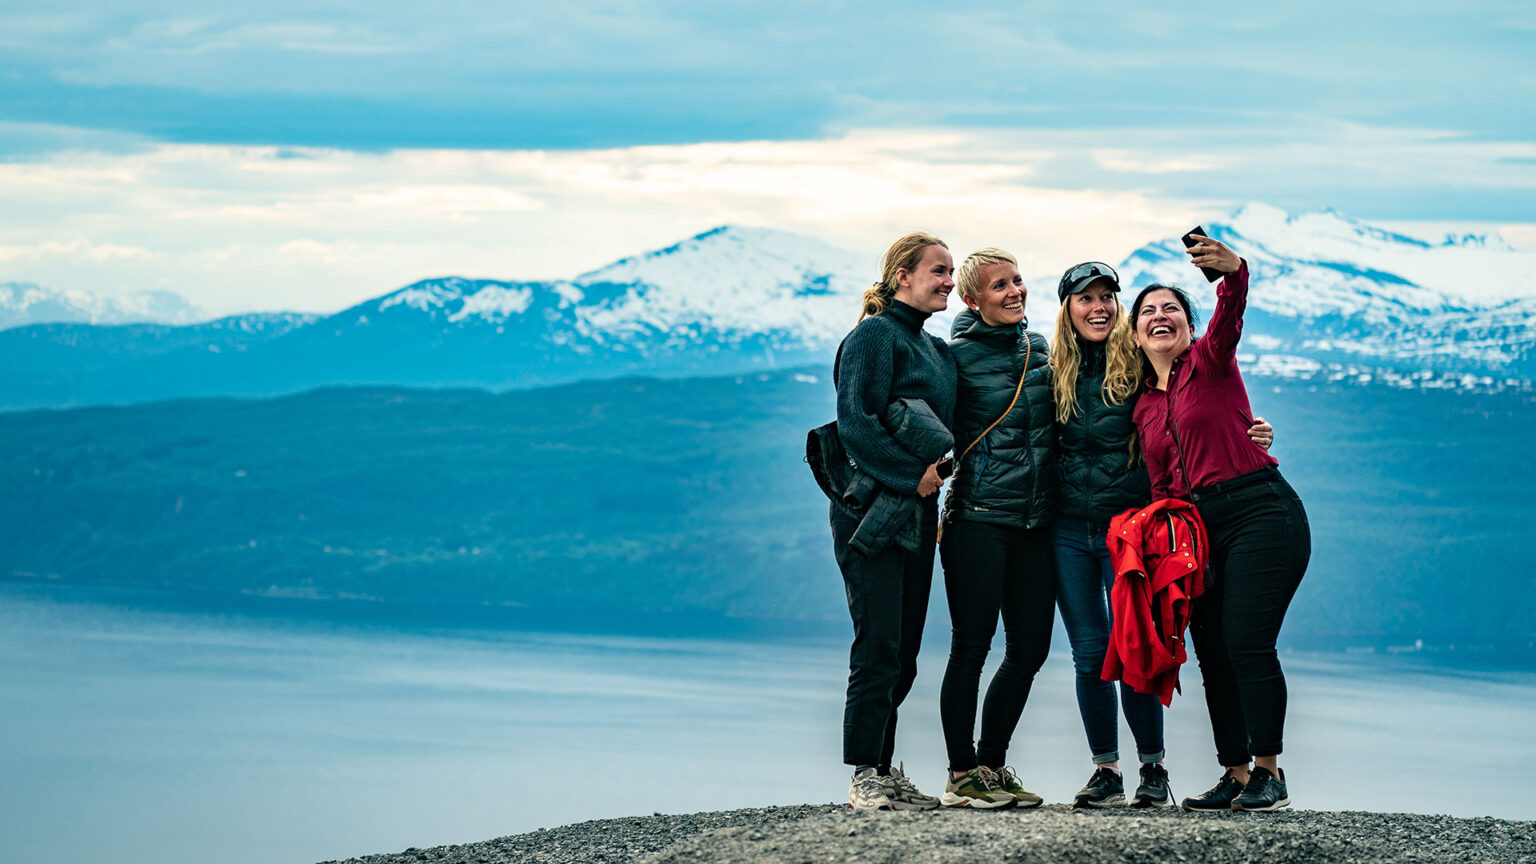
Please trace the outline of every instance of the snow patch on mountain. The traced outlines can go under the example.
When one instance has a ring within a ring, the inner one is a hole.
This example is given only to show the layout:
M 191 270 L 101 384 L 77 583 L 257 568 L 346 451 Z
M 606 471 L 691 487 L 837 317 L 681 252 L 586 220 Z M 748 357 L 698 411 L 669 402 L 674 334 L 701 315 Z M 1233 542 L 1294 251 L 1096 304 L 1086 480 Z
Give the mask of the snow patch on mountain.
M 861 268 L 852 254 L 812 238 L 769 229 L 722 226 L 665 249 L 621 261 L 576 278 L 575 285 L 585 293 L 610 294 L 612 299 L 585 310 L 581 318 L 592 333 L 622 333 L 648 330 L 702 338 L 709 333 L 788 333 L 809 345 L 835 345 L 857 320 L 859 297 L 872 281 L 871 268 Z
M 30 283 L 0 283 L 0 329 L 47 323 L 77 323 L 111 325 L 133 323 L 156 323 L 172 325 L 187 325 L 206 318 L 202 312 L 179 295 L 164 291 L 139 292 L 115 296 L 106 296 L 79 289 L 53 290 Z
M 458 310 L 447 317 L 449 321 L 458 322 L 470 317 L 477 317 L 499 323 L 525 312 L 533 302 L 533 292 L 525 286 L 487 285 L 473 294 L 463 298 Z

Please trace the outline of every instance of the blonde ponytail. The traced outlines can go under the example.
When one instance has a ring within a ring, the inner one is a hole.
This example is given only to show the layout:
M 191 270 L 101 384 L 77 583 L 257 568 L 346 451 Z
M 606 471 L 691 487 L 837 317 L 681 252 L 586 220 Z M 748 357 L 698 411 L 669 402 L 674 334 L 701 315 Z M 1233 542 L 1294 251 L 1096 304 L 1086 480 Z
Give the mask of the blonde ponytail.
M 860 321 L 869 316 L 881 314 L 890 307 L 898 288 L 898 270 L 915 271 L 927 248 L 934 245 L 949 247 L 940 239 L 924 232 L 911 232 L 898 239 L 886 250 L 882 263 L 882 278 L 863 293 Z

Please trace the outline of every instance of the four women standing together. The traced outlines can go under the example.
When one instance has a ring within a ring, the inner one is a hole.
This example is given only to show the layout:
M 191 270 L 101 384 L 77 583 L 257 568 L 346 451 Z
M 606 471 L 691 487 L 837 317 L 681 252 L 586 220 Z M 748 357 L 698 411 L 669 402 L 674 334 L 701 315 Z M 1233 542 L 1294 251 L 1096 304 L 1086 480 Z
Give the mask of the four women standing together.
M 1092 262 L 1069 269 L 1057 289 L 1062 305 L 1052 343 L 1025 328 L 1025 287 L 1014 258 L 996 248 L 976 251 L 955 270 L 947 246 L 928 234 L 909 234 L 887 250 L 882 281 L 866 293 L 864 317 L 840 347 L 834 367 L 840 436 L 850 464 L 909 505 L 907 541 L 864 552 L 849 543 L 877 509 L 833 502 L 831 525 L 855 630 L 844 724 L 844 761 L 855 768 L 849 799 L 855 808 L 925 809 L 942 805 L 992 809 L 1041 804 L 1006 764 L 1006 750 L 1048 649 L 1055 608 L 1060 607 L 1072 647 L 1080 710 L 1095 769 L 1073 805 L 1093 808 L 1123 803 L 1113 685 L 1099 678 L 1110 633 L 1107 522 L 1116 514 L 1169 495 L 1193 501 L 1206 521 L 1213 546 L 1207 593 L 1197 601 L 1191 625 L 1224 775 L 1213 790 L 1183 801 L 1184 809 L 1275 809 L 1289 803 L 1278 766 L 1286 693 L 1274 645 L 1283 615 L 1305 569 L 1310 544 L 1303 510 L 1266 451 L 1272 430 L 1252 417 L 1234 358 L 1247 286 L 1246 264 L 1221 243 L 1203 236 L 1190 251 L 1193 263 L 1225 273 L 1210 334 L 1194 339 L 1192 306 L 1178 289 L 1151 285 L 1126 314 L 1113 268 Z M 937 544 L 954 633 L 941 693 L 941 714 L 950 769 L 942 799 L 922 794 L 893 761 L 896 710 L 912 685 Z M 1163 763 L 1162 710 L 1157 698 L 1122 686 L 1121 699 L 1142 767 L 1132 807 L 1173 804 Z M 940 515 L 936 495 L 951 462 L 927 462 L 904 437 L 907 413 L 893 429 L 892 406 L 915 402 L 953 433 L 955 479 Z M 981 670 L 1000 617 L 1005 630 L 1004 657 L 982 700 L 980 740 L 974 740 Z M 921 328 L 957 286 L 968 309 L 956 316 L 948 345 Z

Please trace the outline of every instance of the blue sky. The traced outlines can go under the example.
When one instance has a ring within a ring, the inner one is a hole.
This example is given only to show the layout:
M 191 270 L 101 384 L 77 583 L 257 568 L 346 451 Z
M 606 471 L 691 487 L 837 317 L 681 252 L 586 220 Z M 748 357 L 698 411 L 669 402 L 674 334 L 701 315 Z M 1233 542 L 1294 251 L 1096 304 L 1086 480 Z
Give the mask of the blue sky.
M 1331 206 L 1366 220 L 1458 220 L 1521 227 L 1536 222 L 1536 124 L 1536 10 L 1514 3 L 1103 4 L 1099 3 L 782 3 L 570 2 L 559 4 L 275 2 L 248 6 L 179 0 L 83 4 L 10 0 L 0 12 L 0 170 L 28 180 L 0 202 L 0 279 L 171 288 L 213 306 L 330 306 L 442 269 L 522 267 L 483 275 L 563 275 L 730 218 L 820 234 L 861 246 L 897 225 L 898 217 L 854 229 L 792 214 L 826 208 L 824 202 L 707 181 L 687 190 L 689 159 L 772 168 L 791 150 L 797 170 L 844 165 L 841 189 L 865 190 L 883 174 L 851 176 L 850 158 L 1016 193 L 1019 209 L 1062 205 L 1065 217 L 1088 212 L 1116 250 L 1164 212 L 1170 222 L 1259 199 L 1297 211 Z M 326 247 L 335 265 L 323 281 L 347 290 L 260 296 L 238 279 L 216 296 L 195 274 L 218 273 L 219 261 L 261 260 L 292 244 Z M 877 204 L 962 236 L 994 230 L 1038 236 L 1044 220 L 955 220 L 933 197 L 875 196 Z M 502 204 L 459 211 L 461 249 L 440 241 L 428 252 L 411 201 L 487 197 Z M 359 238 L 322 230 L 339 215 L 306 197 L 280 163 L 331 183 L 329 200 L 369 200 Z M 572 189 L 559 175 L 579 168 L 586 176 L 667 173 L 670 193 L 628 185 L 612 199 L 590 183 Z M 570 240 L 539 236 L 519 256 L 493 213 L 519 213 Z M 380 195 L 399 204 L 395 223 L 379 224 Z M 383 243 L 411 251 L 367 265 L 349 255 L 378 258 Z M 1104 222 L 1117 200 L 1135 215 Z M 871 155 L 871 140 L 901 151 Z M 116 184 L 91 194 L 93 176 Z M 526 169 L 549 153 L 544 175 Z M 476 252 L 498 237 L 499 255 Z M 272 217 L 292 215 L 287 236 Z

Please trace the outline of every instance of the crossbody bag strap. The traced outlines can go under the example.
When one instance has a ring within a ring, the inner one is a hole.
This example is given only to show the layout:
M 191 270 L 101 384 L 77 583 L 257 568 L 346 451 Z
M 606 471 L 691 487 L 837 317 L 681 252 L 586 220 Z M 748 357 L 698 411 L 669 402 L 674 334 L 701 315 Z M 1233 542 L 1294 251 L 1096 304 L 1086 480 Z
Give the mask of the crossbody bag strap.
M 1024 331 L 1021 335 L 1025 339 L 1026 349 L 1023 365 L 1018 384 L 1008 407 L 955 458 L 957 472 L 960 463 L 969 452 L 978 444 L 1010 414 L 1015 406 L 1022 391 L 1028 371 L 1028 364 L 1032 347 L 1028 332 Z M 943 520 L 941 519 L 937 529 L 937 539 L 941 539 L 943 531 Z
M 1015 406 L 1020 395 L 1028 372 L 1028 365 L 1032 345 L 1026 331 L 1023 335 L 1026 345 L 1026 351 L 1019 381 L 1009 405 L 1001 415 L 995 420 L 966 447 L 956 459 L 957 464 L 978 444 L 1009 415 Z

